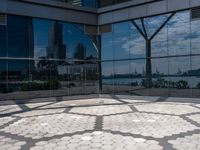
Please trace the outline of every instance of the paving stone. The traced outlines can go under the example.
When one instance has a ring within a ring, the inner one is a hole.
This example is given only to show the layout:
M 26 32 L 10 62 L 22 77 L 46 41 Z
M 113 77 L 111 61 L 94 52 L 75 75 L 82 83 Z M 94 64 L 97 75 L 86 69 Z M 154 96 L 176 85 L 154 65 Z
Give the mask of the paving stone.
M 108 132 L 102 132 L 102 134 L 85 133 L 79 136 L 75 135 L 68 137 L 67 136 L 62 138 L 68 140 L 70 144 L 64 145 L 61 141 L 55 142 L 55 140 L 51 140 L 47 141 L 49 144 L 48 146 L 43 145 L 43 150 L 50 150 L 47 148 L 51 147 L 50 144 L 52 145 L 58 149 L 61 147 L 63 149 L 65 148 L 71 150 L 75 149 L 78 150 L 114 150 L 119 149 L 124 150 L 141 149 L 141 148 L 150 150 L 154 150 L 159 149 L 157 150 L 162 150 L 162 148 L 157 141 L 152 141 L 151 139 L 151 146 L 150 148 L 148 144 L 144 143 L 149 141 L 145 139 L 142 139 L 136 138 L 129 136 L 124 136 L 116 134 L 106 133 Z M 94 139 L 102 139 L 99 143 L 94 142 Z M 88 141 L 83 141 L 82 137 L 83 137 L 90 140 Z M 76 143 L 71 143 L 70 141 L 74 141 L 72 140 L 79 141 Z M 118 138 L 119 139 L 120 137 L 121 141 L 119 142 Z M 35 144 L 38 145 L 39 142 Z M 32 148 L 35 149 L 36 146 Z
M 66 102 L 64 97 L 63 99 L 65 101 L 56 102 L 50 102 L 34 103 L 28 104 L 26 105 L 30 108 L 37 108 L 35 107 L 44 108 L 58 108 L 70 106 L 75 106 L 88 105 L 92 105 L 107 104 L 111 104 L 116 103 L 114 104 L 118 103 L 118 104 L 122 103 L 116 100 L 107 98 L 101 99 L 102 98 L 96 99 L 98 98 L 92 99 L 93 98 L 89 99 L 73 100 L 66 100 Z M 101 103 L 102 102 L 104 103 Z
M 25 105 L 31 109 L 36 108 L 42 108 L 46 106 L 48 107 L 48 105 L 51 109 L 52 107 L 51 106 L 55 103 L 53 102 L 43 102 L 39 103 L 40 102 L 36 103 L 29 103 Z
M 31 140 L 35 139 L 36 143 L 28 149 L 35 150 L 105 150 L 162 150 L 167 142 L 169 147 L 172 146 L 178 150 L 200 150 L 200 134 L 196 134 L 200 129 L 196 124 L 200 124 L 200 109 L 193 107 L 188 103 L 147 103 L 140 100 L 136 101 L 125 99 L 119 99 L 122 101 L 127 102 L 127 104 L 120 105 L 123 102 L 110 98 L 106 99 L 102 98 L 98 99 L 73 100 L 67 101 L 26 104 L 30 108 L 34 108 L 36 109 L 25 112 L 21 112 L 7 117 L 0 117 L 0 126 L 3 126 L 0 130 L 0 150 L 17 150 L 29 146 Z M 6 114 L 12 112 L 21 111 L 18 105 L 0 106 L 1 114 Z M 130 102 L 137 110 L 137 112 L 133 112 L 129 106 L 128 106 Z M 64 112 L 67 108 L 62 108 L 74 105 L 74 107 L 68 112 L 70 113 Z M 88 106 L 90 105 L 113 104 L 117 103 L 118 105 Z M 163 137 L 168 136 L 167 139 L 174 138 L 174 133 L 177 139 L 168 141 Z M 156 138 L 160 139 L 159 141 L 164 140 L 165 144 L 157 142 Z M 197 123 L 194 123 L 184 118 L 183 115 Z M 89 105 L 86 107 L 75 107 L 81 105 Z M 21 118 L 13 122 L 16 117 Z M 199 104 L 192 104 L 199 107 Z M 96 117 L 90 115 L 98 115 Z M 23 136 L 19 140 L 19 136 Z M 95 123 L 100 123 L 102 122 L 100 125 Z M 184 131 L 184 138 L 182 135 Z
M 15 140 L 10 138 L 8 138 L 4 136 L 0 136 L 0 149 L 3 150 L 20 150 L 22 146 L 26 144 L 26 142 L 24 141 Z
M 42 115 L 48 115 L 53 114 L 60 113 L 64 112 L 65 109 L 63 108 L 61 109 L 49 109 L 37 110 L 33 110 L 26 112 L 25 112 L 18 114 L 17 114 L 13 116 L 26 117 L 35 116 L 42 117 Z
M 39 117 L 34 117 L 24 118 L 0 130 L 12 134 L 21 135 L 25 137 L 30 137 L 34 139 L 39 139 L 45 137 L 51 137 L 57 135 L 61 135 L 67 133 L 73 133 L 78 131 L 93 130 L 95 125 L 95 117 L 88 116 L 84 116 L 62 113 L 64 114 L 57 114 Z
M 200 114 L 197 114 L 193 115 L 187 116 L 188 118 L 200 124 Z
M 0 117 L 0 126 L 2 126 L 10 122 L 11 121 L 12 121 L 16 118 L 12 117 Z
M 146 104 L 138 105 L 134 106 L 140 111 L 150 112 L 159 113 L 173 114 L 180 115 L 190 113 L 200 112 L 200 109 L 192 107 L 192 106 L 185 104 L 178 104 L 164 103 L 160 104 L 162 103 L 152 103 L 150 104 Z
M 175 140 L 173 140 L 167 141 L 172 144 L 175 149 L 180 150 L 199 150 L 200 144 L 200 134 L 194 134 L 191 136 L 187 136 L 183 138 L 178 138 Z
M 198 106 L 200 110 L 200 104 L 196 104 L 197 108 Z
M 140 134 L 144 136 L 150 136 L 156 138 L 162 138 L 165 136 L 171 136 L 174 134 L 178 134 L 182 132 L 192 131 L 195 129 L 200 129 L 197 127 L 177 116 L 163 115 L 157 114 L 143 113 L 135 112 L 137 113 L 132 113 L 119 115 L 111 116 L 105 116 L 103 119 L 103 129 L 106 130 L 118 131 L 120 132 L 136 134 Z M 156 117 L 157 115 L 158 119 L 155 119 L 155 115 Z
M 17 105 L 2 105 L 4 106 L 0 106 L 0 115 L 12 113 L 13 113 L 23 110 Z
M 70 110 L 70 112 L 75 113 L 85 114 L 96 115 L 102 116 L 103 115 L 107 115 L 114 114 L 118 113 L 131 112 L 131 109 L 127 106 L 123 106 L 123 105 L 121 106 L 99 106 L 89 107 L 86 109 L 81 107 L 77 108 L 74 108 Z

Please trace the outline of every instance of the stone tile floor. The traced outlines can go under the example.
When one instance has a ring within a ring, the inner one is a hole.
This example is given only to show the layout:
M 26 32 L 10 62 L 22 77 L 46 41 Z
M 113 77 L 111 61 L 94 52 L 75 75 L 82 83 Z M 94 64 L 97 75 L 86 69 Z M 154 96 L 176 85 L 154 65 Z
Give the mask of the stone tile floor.
M 48 102 L 10 105 L 0 105 L 0 150 L 55 150 L 200 150 L 200 105 L 195 103 L 161 102 L 151 102 L 127 99 L 98 98 L 94 99 L 73 100 Z

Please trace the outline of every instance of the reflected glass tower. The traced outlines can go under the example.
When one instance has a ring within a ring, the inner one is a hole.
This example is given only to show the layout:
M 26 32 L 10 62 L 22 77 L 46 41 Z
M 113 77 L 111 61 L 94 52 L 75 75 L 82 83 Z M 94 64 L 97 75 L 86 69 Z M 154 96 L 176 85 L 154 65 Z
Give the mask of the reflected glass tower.
M 63 40 L 63 25 L 61 23 L 55 22 L 54 24 L 54 22 L 50 25 L 49 32 L 49 38 L 47 50 L 47 58 L 53 58 L 62 59 L 66 59 L 66 45 L 64 45 Z

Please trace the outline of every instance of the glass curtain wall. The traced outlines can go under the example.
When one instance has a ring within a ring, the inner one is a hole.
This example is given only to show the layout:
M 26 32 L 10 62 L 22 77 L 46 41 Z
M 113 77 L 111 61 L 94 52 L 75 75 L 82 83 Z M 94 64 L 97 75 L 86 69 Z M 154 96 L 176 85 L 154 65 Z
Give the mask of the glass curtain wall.
M 126 2 L 131 0 L 98 0 L 99 2 L 99 7 L 103 7 L 116 4 Z
M 101 45 L 102 51 L 102 93 L 118 94 L 148 95 L 159 96 L 196 97 L 200 97 L 200 76 L 199 72 L 200 68 L 200 34 L 199 30 L 200 26 L 200 20 L 195 20 L 191 19 L 190 10 L 144 18 L 118 23 L 112 25 L 112 32 L 108 33 L 102 35 Z M 109 66 L 111 66 L 109 70 Z
M 112 25 L 112 32 L 102 34 L 101 39 L 101 65 L 99 69 L 99 43 L 98 36 L 90 34 L 84 32 L 84 25 L 25 17 L 10 15 L 7 16 L 7 23 L 0 26 L 0 96 L 1 100 L 8 100 L 36 98 L 40 97 L 61 96 L 85 94 L 97 94 L 102 86 L 101 93 L 113 94 L 167 96 L 190 97 L 200 97 L 200 20 L 191 18 L 190 10 L 144 18 L 118 23 Z M 99 82 L 99 72 L 101 72 L 101 82 Z
M 98 8 L 98 0 L 55 0 L 53 1 L 65 2 L 70 4 L 73 5 L 81 6 L 93 8 Z
M 87 7 L 94 8 L 99 8 L 112 5 L 125 2 L 129 1 L 131 0 L 53 0 L 55 1 L 64 2 L 74 5 Z
M 1 100 L 9 100 L 26 99 L 55 96 L 55 97 L 72 95 L 93 94 L 98 94 L 98 83 L 99 79 L 98 68 L 99 67 L 98 60 L 98 37 L 95 35 L 89 35 L 84 32 L 84 25 L 40 19 L 9 15 L 7 15 L 7 25 L 0 25 L 0 96 Z

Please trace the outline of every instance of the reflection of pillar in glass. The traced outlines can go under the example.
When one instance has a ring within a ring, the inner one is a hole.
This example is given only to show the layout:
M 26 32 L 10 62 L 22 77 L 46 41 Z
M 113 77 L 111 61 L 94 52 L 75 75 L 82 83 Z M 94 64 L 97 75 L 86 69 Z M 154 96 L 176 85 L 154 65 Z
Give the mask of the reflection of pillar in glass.
M 62 24 L 57 22 L 53 22 L 50 27 L 49 30 L 49 41 L 47 49 L 47 58 L 66 59 L 66 45 L 63 44 L 63 26 Z

